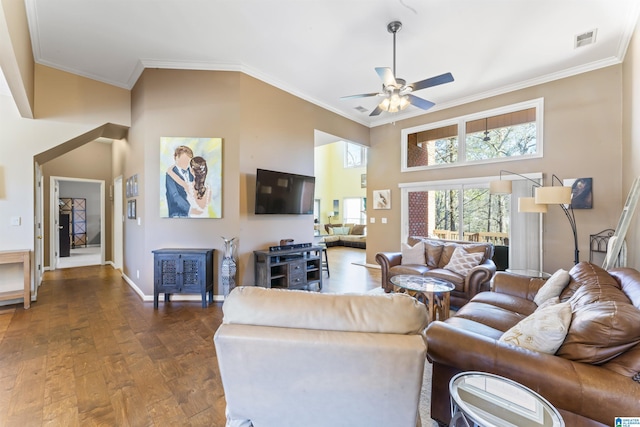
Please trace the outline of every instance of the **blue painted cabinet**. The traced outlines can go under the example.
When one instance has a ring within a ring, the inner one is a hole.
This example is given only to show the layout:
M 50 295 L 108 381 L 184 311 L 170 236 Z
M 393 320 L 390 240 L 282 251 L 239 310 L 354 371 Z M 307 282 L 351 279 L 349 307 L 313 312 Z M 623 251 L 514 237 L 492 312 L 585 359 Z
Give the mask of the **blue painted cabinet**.
M 214 274 L 213 259 L 214 249 L 160 249 L 152 251 L 154 256 L 154 308 L 158 308 L 159 294 L 164 294 L 164 301 L 168 303 L 171 294 L 177 293 L 182 294 L 201 294 L 203 308 L 207 306 L 207 295 L 209 303 L 213 302 Z

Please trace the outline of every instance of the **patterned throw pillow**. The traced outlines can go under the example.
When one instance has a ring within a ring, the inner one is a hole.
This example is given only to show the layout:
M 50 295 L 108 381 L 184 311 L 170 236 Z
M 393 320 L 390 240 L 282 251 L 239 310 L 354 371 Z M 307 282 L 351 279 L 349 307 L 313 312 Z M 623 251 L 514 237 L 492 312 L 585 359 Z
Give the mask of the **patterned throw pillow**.
M 538 352 L 550 354 L 555 354 L 563 343 L 568 332 L 572 317 L 572 311 L 570 303 L 566 302 L 565 303 L 549 304 L 539 308 L 533 313 L 512 327 L 502 335 L 499 341 L 504 342 Z
M 474 252 L 470 253 L 465 250 L 462 246 L 458 246 L 454 251 L 448 264 L 443 267 L 446 269 L 452 271 L 461 275 L 466 276 L 470 270 L 479 265 L 484 256 L 484 252 Z
M 402 256 L 401 263 L 402 265 L 413 264 L 420 264 L 424 266 L 425 262 L 424 243 L 421 241 L 412 246 L 411 246 L 403 242 L 401 248 Z

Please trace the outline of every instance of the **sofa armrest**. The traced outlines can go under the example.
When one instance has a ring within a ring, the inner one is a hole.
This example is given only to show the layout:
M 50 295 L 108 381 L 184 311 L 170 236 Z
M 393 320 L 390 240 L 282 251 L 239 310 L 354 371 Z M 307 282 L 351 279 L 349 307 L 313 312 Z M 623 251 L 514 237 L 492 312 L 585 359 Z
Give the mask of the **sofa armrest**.
M 498 292 L 526 299 L 532 301 L 540 288 L 544 285 L 547 279 L 531 278 L 506 272 L 497 272 L 492 279 L 492 289 L 494 292 Z
M 450 366 L 460 371 L 478 370 L 504 376 L 520 383 L 539 393 L 558 408 L 596 420 L 609 426 L 616 415 L 623 414 L 636 414 L 640 397 L 640 385 L 629 378 L 595 365 L 575 362 L 554 355 L 544 354 L 507 344 L 485 336 L 458 328 L 445 322 L 436 321 L 431 323 L 426 331 L 429 360 L 435 363 Z
M 381 285 L 387 293 L 392 291 L 392 286 L 389 281 L 389 271 L 391 267 L 401 264 L 402 256 L 401 252 L 378 252 L 375 258 L 377 263 L 381 266 Z
M 496 265 L 491 259 L 487 259 L 484 263 L 477 266 L 470 270 L 465 279 L 465 287 L 467 291 L 468 298 L 470 299 L 479 292 L 483 290 L 482 287 L 483 284 L 490 281 L 496 272 Z

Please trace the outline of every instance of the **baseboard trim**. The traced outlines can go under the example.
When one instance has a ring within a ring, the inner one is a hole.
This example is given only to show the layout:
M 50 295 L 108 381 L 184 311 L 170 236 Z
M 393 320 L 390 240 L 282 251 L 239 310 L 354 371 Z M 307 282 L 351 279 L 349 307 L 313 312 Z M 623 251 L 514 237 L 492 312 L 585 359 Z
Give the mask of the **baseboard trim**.
M 145 294 L 141 290 L 126 274 L 122 273 L 122 276 L 125 281 L 136 292 L 143 302 L 154 302 L 154 296 Z M 198 294 L 172 294 L 171 301 L 196 301 L 201 302 L 201 296 Z M 213 298 L 214 302 L 220 302 L 224 301 L 224 296 L 214 294 Z M 159 301 L 163 301 L 164 294 L 160 293 L 159 296 Z

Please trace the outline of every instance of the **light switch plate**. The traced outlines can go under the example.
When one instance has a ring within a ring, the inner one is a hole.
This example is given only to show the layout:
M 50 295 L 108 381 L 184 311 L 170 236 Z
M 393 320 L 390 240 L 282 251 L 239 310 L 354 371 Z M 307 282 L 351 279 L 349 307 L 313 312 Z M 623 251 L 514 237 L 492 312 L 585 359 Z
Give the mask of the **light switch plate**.
M 21 217 L 19 216 L 13 216 L 15 217 L 11 217 L 10 222 L 11 225 L 14 226 L 20 226 L 21 224 Z

